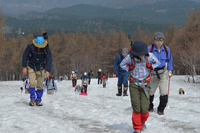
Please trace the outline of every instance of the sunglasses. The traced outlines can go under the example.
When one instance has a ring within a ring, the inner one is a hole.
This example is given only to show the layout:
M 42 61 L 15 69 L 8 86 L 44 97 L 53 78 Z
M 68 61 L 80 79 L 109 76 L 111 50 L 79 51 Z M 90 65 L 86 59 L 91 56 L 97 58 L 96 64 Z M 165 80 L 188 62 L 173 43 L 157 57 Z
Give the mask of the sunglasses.
M 158 39 L 154 39 L 157 41 L 164 41 L 164 39 L 160 38 Z

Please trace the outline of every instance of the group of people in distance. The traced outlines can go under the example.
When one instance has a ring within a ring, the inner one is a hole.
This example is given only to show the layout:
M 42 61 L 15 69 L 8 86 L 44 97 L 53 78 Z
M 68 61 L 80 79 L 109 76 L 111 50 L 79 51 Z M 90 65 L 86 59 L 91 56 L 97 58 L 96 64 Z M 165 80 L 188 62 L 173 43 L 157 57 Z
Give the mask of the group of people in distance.
M 81 96 L 82 95 L 88 95 L 87 92 L 87 88 L 89 84 L 90 86 L 92 76 L 94 76 L 93 70 L 92 69 L 89 73 L 85 72 L 83 74 L 80 79 L 81 79 L 81 85 L 77 85 L 77 75 L 73 70 L 71 75 L 70 78 L 72 81 L 72 87 L 75 87 L 75 92 L 79 92 Z M 103 82 L 103 88 L 107 87 L 106 86 L 106 82 L 108 79 L 107 73 L 103 71 L 103 73 L 101 69 L 99 69 L 97 75 L 98 80 L 98 84 L 102 84 Z

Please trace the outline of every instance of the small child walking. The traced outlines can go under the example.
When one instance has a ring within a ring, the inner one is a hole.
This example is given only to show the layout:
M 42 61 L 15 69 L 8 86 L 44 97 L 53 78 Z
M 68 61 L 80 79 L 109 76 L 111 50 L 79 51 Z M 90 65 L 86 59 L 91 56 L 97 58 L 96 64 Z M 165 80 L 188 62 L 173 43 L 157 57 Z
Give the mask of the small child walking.
M 72 81 L 72 87 L 75 87 L 77 82 L 77 75 L 73 70 L 72 73 L 70 77 L 70 78 Z
M 104 70 L 101 75 L 103 82 L 103 88 L 107 87 L 106 86 L 106 82 L 108 79 L 108 78 L 107 74 Z
M 29 79 L 24 79 L 23 83 L 22 84 L 20 90 L 21 88 L 21 93 L 23 90 L 24 87 L 25 89 L 25 94 L 29 94 L 29 83 L 30 83 Z

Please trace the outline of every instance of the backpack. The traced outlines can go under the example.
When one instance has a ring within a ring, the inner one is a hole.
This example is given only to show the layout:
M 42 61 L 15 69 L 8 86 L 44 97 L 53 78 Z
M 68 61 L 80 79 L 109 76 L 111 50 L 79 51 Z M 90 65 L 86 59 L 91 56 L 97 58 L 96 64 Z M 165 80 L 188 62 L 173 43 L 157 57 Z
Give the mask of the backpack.
M 102 77 L 102 79 L 107 79 L 107 74 L 103 74 Z
M 85 77 L 82 79 L 82 85 L 87 85 L 88 84 L 88 80 L 87 79 L 89 78 Z
M 54 80 L 52 79 L 51 78 L 52 82 L 53 88 L 54 86 Z M 46 80 L 46 85 L 47 87 L 48 80 Z
M 165 53 L 166 54 L 166 59 L 168 57 L 168 49 L 167 49 L 167 46 L 163 44 L 164 47 Z M 150 46 L 152 47 L 150 47 L 150 52 L 153 53 L 153 48 L 155 46 L 155 44 L 151 44 Z M 167 59 L 166 60 L 167 60 Z
M 47 45 L 44 49 L 43 47 L 40 52 L 36 51 L 36 48 L 38 48 L 33 45 L 35 44 L 31 44 L 30 48 L 29 57 L 34 63 L 45 63 L 47 52 L 48 43 Z M 41 57 L 41 55 L 42 53 L 43 57 Z

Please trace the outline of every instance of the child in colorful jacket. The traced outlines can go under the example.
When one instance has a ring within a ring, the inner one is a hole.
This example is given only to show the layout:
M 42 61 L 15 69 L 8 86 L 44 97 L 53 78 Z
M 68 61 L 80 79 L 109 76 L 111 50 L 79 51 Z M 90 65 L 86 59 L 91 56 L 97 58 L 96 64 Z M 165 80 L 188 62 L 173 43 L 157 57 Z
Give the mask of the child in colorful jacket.
M 75 87 L 77 83 L 77 75 L 73 70 L 72 73 L 70 77 L 70 78 L 72 81 L 72 86 Z
M 156 57 L 151 53 L 148 53 L 147 49 L 147 45 L 144 42 L 140 41 L 135 41 L 132 45 L 130 54 L 128 54 L 120 64 L 121 68 L 127 71 L 129 71 L 130 77 L 131 75 L 133 79 L 134 80 L 130 81 L 129 89 L 130 87 L 130 92 L 131 102 L 133 110 L 132 116 L 132 120 L 134 131 L 135 129 L 134 133 L 141 133 L 142 129 L 146 128 L 145 123 L 149 116 L 149 110 L 148 112 L 149 102 L 149 97 L 148 92 L 150 88 L 149 86 L 150 76 L 150 71 L 157 67 L 160 63 Z
M 106 82 L 108 79 L 108 78 L 107 74 L 104 70 L 101 75 L 103 82 L 103 88 L 107 87 L 106 86 Z

